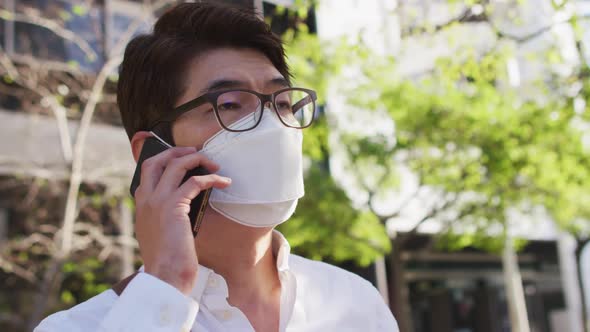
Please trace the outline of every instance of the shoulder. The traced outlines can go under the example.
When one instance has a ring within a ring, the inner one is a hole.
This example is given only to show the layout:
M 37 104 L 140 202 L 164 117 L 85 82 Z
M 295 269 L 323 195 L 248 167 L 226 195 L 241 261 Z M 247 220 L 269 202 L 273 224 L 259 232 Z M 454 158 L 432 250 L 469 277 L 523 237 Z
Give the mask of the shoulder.
M 298 294 L 308 299 L 312 297 L 311 294 L 316 294 L 321 296 L 314 296 L 313 301 L 320 306 L 336 304 L 346 310 L 350 309 L 359 310 L 357 306 L 362 303 L 366 308 L 377 306 L 386 306 L 380 294 L 370 282 L 355 274 L 338 267 L 322 262 L 310 260 L 293 254 L 291 257 L 292 262 L 291 267 L 296 279 Z
M 35 328 L 34 332 L 59 331 L 87 331 L 91 327 L 95 327 L 99 325 L 102 319 L 108 312 L 117 298 L 116 293 L 109 289 L 67 310 L 57 312 L 47 317 Z
M 312 260 L 295 255 L 291 255 L 290 260 L 291 269 L 296 276 L 298 285 L 307 288 L 319 288 L 328 290 L 332 290 L 341 294 L 345 293 L 350 296 L 353 293 L 358 296 L 367 295 L 376 291 L 374 287 L 370 282 L 355 274 L 336 266 L 319 261 Z
M 377 290 L 370 282 L 353 273 L 332 265 L 317 261 L 313 261 L 296 255 L 290 255 L 291 272 L 295 275 L 297 291 L 297 301 L 305 308 L 306 316 L 311 321 L 322 320 L 327 313 L 335 321 L 345 322 L 350 326 L 363 326 L 365 331 L 398 331 L 397 324 L 390 310 Z
M 331 320 L 343 323 L 350 327 L 362 327 L 366 331 L 390 331 L 395 332 L 399 331 L 394 317 L 378 291 L 370 282 L 353 273 L 332 265 L 317 261 L 313 261 L 296 255 L 290 255 L 291 270 L 296 279 L 297 297 L 296 301 L 304 308 L 308 321 L 322 321 L 328 315 Z
M 35 330 L 35 332 L 43 332 L 64 331 L 68 332 L 79 331 L 152 331 L 157 326 L 165 327 L 169 331 L 177 331 L 192 325 L 199 309 L 198 303 L 193 299 L 186 296 L 174 287 L 159 279 L 146 273 L 139 273 L 127 286 L 119 297 L 112 289 L 104 292 L 68 310 L 54 314 L 45 319 Z

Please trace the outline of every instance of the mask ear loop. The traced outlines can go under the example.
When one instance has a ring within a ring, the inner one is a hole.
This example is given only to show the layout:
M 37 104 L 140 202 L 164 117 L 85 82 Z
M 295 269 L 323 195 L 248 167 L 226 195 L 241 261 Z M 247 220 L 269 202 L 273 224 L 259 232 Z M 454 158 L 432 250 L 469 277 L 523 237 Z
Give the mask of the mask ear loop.
M 172 148 L 172 146 L 160 137 L 155 133 L 152 131 L 150 131 L 150 134 L 159 141 L 167 147 L 170 148 Z
M 162 143 L 166 145 L 167 147 L 171 147 L 175 146 L 175 145 L 171 130 L 171 123 L 167 122 L 160 122 L 160 123 L 153 127 L 150 131 L 150 133 Z M 157 132 L 158 134 L 155 133 Z

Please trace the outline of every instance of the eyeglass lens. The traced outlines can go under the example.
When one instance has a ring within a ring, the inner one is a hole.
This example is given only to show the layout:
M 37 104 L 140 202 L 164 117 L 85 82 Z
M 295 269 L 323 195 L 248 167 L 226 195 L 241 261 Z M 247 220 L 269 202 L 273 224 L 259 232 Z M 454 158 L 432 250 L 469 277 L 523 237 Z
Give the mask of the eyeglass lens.
M 259 121 L 262 114 L 262 110 L 263 106 L 259 97 L 255 94 L 245 91 L 228 91 L 218 96 L 217 101 L 217 112 L 221 123 L 224 127 L 229 128 L 238 121 L 254 113 L 255 117 L 246 124 L 241 125 L 239 130 L 244 131 L 252 129 Z M 315 107 L 313 99 L 307 92 L 301 90 L 293 89 L 283 91 L 275 96 L 275 104 L 277 112 L 283 122 L 288 126 L 296 128 L 301 128 L 309 126 L 313 120 L 314 108 Z M 182 118 L 190 119 L 201 124 L 206 123 L 215 123 L 217 120 L 212 105 L 208 103 L 196 108 L 182 115 Z
M 310 125 L 313 119 L 314 109 L 315 106 L 312 98 L 306 91 L 300 90 L 287 90 L 275 96 L 275 106 L 281 118 L 287 125 L 298 128 L 306 127 Z
M 224 127 L 229 127 L 236 122 L 249 115 L 255 113 L 256 118 L 251 121 L 251 126 L 242 127 L 242 130 L 252 129 L 258 122 L 262 112 L 261 113 L 262 106 L 259 97 L 251 93 L 243 91 L 231 91 L 219 95 L 217 99 L 217 109 L 220 121 Z

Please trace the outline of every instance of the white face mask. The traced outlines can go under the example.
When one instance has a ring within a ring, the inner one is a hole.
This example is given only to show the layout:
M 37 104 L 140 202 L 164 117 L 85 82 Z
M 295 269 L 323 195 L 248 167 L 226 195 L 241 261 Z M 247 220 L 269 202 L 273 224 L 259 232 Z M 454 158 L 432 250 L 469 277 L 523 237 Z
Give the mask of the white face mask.
M 300 129 L 289 128 L 283 125 L 274 111 L 265 108 L 260 124 L 252 130 L 241 132 L 220 131 L 206 141 L 201 152 L 209 158 L 219 164 L 221 168 L 217 174 L 232 178 L 232 184 L 224 189 L 213 188 L 208 204 L 216 211 L 235 222 L 252 227 L 266 227 L 275 226 L 289 219 L 295 210 L 297 202 L 304 194 L 302 163 L 302 133 Z M 254 113 L 231 125 L 230 129 L 238 129 L 252 126 L 256 116 Z

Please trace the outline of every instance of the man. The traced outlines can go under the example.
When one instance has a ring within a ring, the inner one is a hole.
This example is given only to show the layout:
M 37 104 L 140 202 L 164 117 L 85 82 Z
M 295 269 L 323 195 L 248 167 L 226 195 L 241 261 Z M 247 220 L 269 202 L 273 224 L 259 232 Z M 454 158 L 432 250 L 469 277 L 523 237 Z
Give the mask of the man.
M 316 95 L 312 90 L 292 87 L 281 42 L 255 14 L 215 4 L 181 4 L 166 13 L 156 23 L 153 33 L 134 38 L 127 47 L 119 77 L 118 100 L 124 126 L 130 138 L 133 155 L 137 162 L 146 139 L 156 137 L 174 146 L 142 163 L 140 184 L 136 192 L 136 234 L 144 266 L 127 284 L 104 292 L 68 310 L 49 316 L 36 328 L 37 332 L 60 331 L 385 331 L 398 331 L 393 316 L 373 286 L 359 277 L 336 267 L 290 255 L 287 240 L 273 228 L 290 217 L 303 193 L 302 156 L 302 130 L 313 121 Z M 198 236 L 193 237 L 188 214 L 191 200 L 208 188 L 213 188 Z M 209 169 L 210 174 L 192 177 L 182 183 L 185 173 L 199 166 Z

